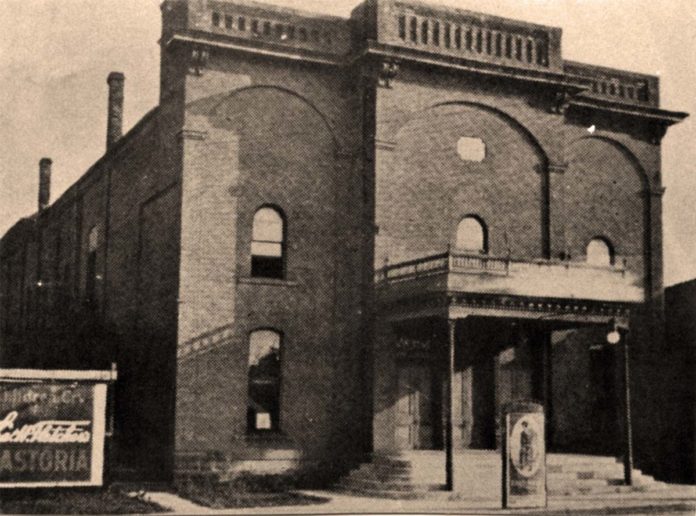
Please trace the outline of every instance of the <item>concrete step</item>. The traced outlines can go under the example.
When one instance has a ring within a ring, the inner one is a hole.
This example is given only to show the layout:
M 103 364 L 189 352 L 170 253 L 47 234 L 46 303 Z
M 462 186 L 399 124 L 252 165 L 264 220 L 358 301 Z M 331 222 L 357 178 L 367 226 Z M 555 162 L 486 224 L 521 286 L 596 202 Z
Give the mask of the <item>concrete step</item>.
M 417 488 L 410 482 L 395 482 L 391 481 L 387 482 L 382 482 L 366 478 L 361 478 L 356 476 L 346 478 L 341 481 L 341 484 L 352 489 L 368 492 L 369 491 L 380 491 L 384 490 L 389 491 L 413 491 Z
M 408 456 L 402 455 L 384 455 L 376 454 L 372 456 L 371 463 L 377 465 L 389 467 L 402 468 L 410 468 L 412 461 Z
M 373 468 L 382 472 L 392 472 L 402 474 L 407 474 L 411 472 L 413 468 L 413 465 L 393 465 L 377 463 L 367 463 Z
M 358 469 L 354 470 L 350 473 L 350 476 L 358 476 L 364 478 L 368 478 L 379 481 L 402 480 L 409 481 L 412 477 L 411 472 L 405 472 L 385 470 L 373 467 L 370 463 L 366 465 L 361 465 Z
M 666 488 L 664 483 L 656 482 L 650 485 L 646 485 L 642 486 L 638 485 L 629 486 L 621 485 L 591 486 L 585 487 L 581 486 L 577 486 L 562 488 L 548 488 L 548 492 L 549 496 L 582 495 L 597 495 L 619 493 L 630 493 L 656 491 Z
M 418 499 L 427 497 L 428 493 L 427 491 L 418 491 L 414 490 L 408 491 L 378 490 L 366 490 L 341 483 L 340 483 L 335 487 L 338 491 L 358 496 L 382 498 L 395 499 Z
M 577 454 L 561 454 L 551 453 L 546 455 L 546 464 L 570 464 L 579 463 L 602 464 L 611 464 L 619 462 L 616 457 L 612 456 L 591 455 Z
M 597 465 L 589 464 L 547 464 L 547 473 L 594 473 L 612 476 L 617 475 L 623 475 L 623 465 L 618 463 L 614 464 L 601 464 Z
M 623 481 L 624 476 L 622 468 L 621 471 L 616 472 L 598 471 L 581 471 L 555 472 L 547 471 L 547 477 L 550 479 L 566 480 L 568 481 L 575 480 L 604 479 L 602 480 L 613 481 L 618 480 Z M 638 478 L 647 477 L 639 470 L 634 470 L 633 473 L 634 478 Z
M 390 455 L 375 455 L 372 462 L 363 464 L 343 479 L 340 484 L 342 490 L 358 495 L 392 498 L 421 498 L 435 490 L 441 489 L 444 482 L 444 453 L 435 451 L 431 452 L 418 452 Z M 638 469 L 633 472 L 634 486 L 623 486 L 623 464 L 614 457 L 605 456 L 549 454 L 547 458 L 547 482 L 549 494 L 555 496 L 583 494 L 629 493 L 663 488 L 650 475 L 643 475 Z M 460 473 L 454 477 L 459 490 L 469 496 L 477 495 L 490 497 L 499 495 L 502 470 L 500 452 L 478 452 L 455 453 L 454 461 L 455 469 Z

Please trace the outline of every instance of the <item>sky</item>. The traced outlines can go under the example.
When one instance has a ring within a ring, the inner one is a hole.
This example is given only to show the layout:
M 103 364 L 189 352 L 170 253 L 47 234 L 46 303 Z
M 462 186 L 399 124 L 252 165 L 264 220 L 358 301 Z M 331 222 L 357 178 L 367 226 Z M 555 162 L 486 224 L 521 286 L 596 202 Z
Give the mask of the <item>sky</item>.
M 37 203 L 38 163 L 41 157 L 53 158 L 52 199 L 56 199 L 105 152 L 107 87 L 106 76 L 115 69 L 126 74 L 124 132 L 157 104 L 159 79 L 159 47 L 160 17 L 159 0 L 3 0 L 0 15 L 0 217 L 0 236 L 20 218 L 35 212 Z M 664 198 L 665 284 L 669 285 L 696 277 L 696 50 L 696 0 L 426 0 L 435 4 L 442 4 L 563 28 L 563 58 L 661 76 L 661 107 L 695 114 L 679 125 L 671 127 L 663 141 L 663 181 L 667 189 Z M 273 0 L 275 4 L 346 17 L 360 0 Z

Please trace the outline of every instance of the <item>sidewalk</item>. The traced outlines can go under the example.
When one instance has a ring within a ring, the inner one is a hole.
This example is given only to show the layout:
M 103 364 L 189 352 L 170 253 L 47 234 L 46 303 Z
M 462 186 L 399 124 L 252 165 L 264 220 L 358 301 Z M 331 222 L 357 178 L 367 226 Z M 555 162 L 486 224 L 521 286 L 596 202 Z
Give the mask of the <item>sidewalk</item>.
M 361 497 L 342 494 L 331 491 L 303 491 L 303 493 L 328 499 L 328 503 L 282 507 L 274 507 L 215 509 L 199 506 L 172 493 L 158 492 L 149 492 L 145 498 L 168 508 L 175 514 L 234 514 L 238 515 L 265 514 L 347 514 L 356 513 L 381 514 L 386 513 L 471 514 L 475 515 L 502 514 L 543 514 L 547 515 L 580 514 L 696 514 L 696 486 L 671 485 L 664 489 L 652 492 L 617 494 L 605 494 L 600 497 L 586 495 L 555 497 L 549 499 L 546 510 L 501 510 L 498 502 L 490 500 L 450 500 L 444 492 L 442 497 L 419 500 L 395 500 Z

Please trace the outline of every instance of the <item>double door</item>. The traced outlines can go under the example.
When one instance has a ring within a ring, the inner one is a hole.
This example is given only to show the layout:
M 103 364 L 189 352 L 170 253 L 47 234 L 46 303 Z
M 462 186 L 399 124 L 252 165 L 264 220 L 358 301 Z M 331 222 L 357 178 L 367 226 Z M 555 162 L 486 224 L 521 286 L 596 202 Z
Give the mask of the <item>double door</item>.
M 397 414 L 396 437 L 397 444 L 400 449 L 433 449 L 434 444 L 435 426 L 434 416 L 437 406 L 437 397 L 433 395 L 436 391 L 434 387 L 434 377 L 431 365 L 415 364 L 401 364 L 398 369 L 397 392 Z

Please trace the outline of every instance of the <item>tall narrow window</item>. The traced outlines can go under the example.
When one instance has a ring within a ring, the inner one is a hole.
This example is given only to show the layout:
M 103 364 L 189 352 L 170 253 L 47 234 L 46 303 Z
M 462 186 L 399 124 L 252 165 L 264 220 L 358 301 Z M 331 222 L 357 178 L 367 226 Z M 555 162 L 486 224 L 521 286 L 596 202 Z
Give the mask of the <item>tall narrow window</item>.
M 273 330 L 258 330 L 251 333 L 249 339 L 248 390 L 247 425 L 249 431 L 274 431 L 279 429 L 281 358 L 280 353 L 281 335 Z
M 253 222 L 251 250 L 252 259 L 251 272 L 252 277 L 277 278 L 284 278 L 284 236 L 285 230 L 283 217 L 275 208 L 263 207 L 256 212 Z
M 598 266 L 611 266 L 614 262 L 614 255 L 612 247 L 606 239 L 602 238 L 594 238 L 589 243 L 586 249 L 586 262 L 591 265 Z
M 464 251 L 476 253 L 487 253 L 487 238 L 486 229 L 482 221 L 478 218 L 474 216 L 467 216 L 462 219 L 457 228 L 456 241 L 455 245 L 457 249 Z
M 96 305 L 97 298 L 96 294 L 97 288 L 97 250 L 99 246 L 100 235 L 98 226 L 95 226 L 90 229 L 88 236 L 88 252 L 86 264 L 86 278 L 85 293 L 87 302 L 92 306 Z

